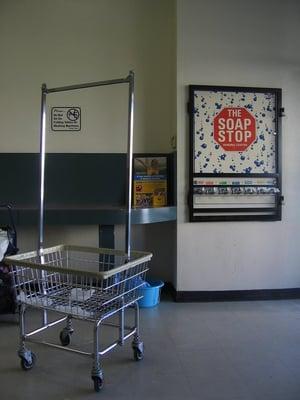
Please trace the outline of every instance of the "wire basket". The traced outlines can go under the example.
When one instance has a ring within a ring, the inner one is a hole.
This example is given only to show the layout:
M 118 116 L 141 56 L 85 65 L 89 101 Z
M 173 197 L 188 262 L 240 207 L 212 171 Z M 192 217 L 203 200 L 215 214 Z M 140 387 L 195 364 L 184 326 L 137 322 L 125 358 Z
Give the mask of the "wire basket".
M 138 289 L 143 285 L 151 254 L 142 252 L 132 252 L 130 261 L 127 262 L 126 253 L 118 250 L 92 248 L 66 245 L 61 245 L 44 249 L 43 256 L 34 251 L 7 258 L 7 262 L 14 266 L 14 276 L 17 300 L 31 306 L 71 315 L 77 318 L 95 320 L 109 313 L 117 311 L 138 300 L 141 296 Z

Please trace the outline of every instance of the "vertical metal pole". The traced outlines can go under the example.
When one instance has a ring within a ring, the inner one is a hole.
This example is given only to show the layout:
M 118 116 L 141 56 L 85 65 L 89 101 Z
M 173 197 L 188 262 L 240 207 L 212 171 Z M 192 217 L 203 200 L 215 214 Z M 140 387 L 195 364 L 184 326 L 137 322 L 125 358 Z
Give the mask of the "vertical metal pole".
M 91 375 L 93 379 L 94 378 L 98 377 L 102 379 L 103 379 L 103 374 L 102 369 L 100 364 L 99 343 L 99 328 L 102 321 L 100 320 L 95 322 L 94 327 L 94 332 L 93 337 L 94 335 L 94 341 L 93 346 L 94 344 L 93 363 Z
M 38 253 L 41 260 L 41 264 L 45 263 L 44 262 L 43 250 L 44 244 L 44 206 L 45 172 L 45 153 L 46 131 L 46 99 L 47 89 L 46 84 L 43 84 L 41 90 L 42 90 L 41 101 L 40 131 L 40 155 L 39 178 L 40 187 L 39 216 L 39 230 Z M 43 293 L 46 294 L 45 282 L 46 276 L 45 271 L 41 271 L 42 279 L 42 285 Z M 48 322 L 47 314 L 47 310 L 43 309 L 43 325 L 46 325 Z
M 125 317 L 124 300 L 124 296 L 122 296 L 121 301 L 122 308 L 121 309 L 119 312 L 119 345 L 123 345 L 124 344 L 125 326 Z
M 135 322 L 136 332 L 134 338 L 136 342 L 139 342 L 140 334 L 140 321 L 139 310 L 139 306 L 138 302 L 136 302 L 134 303 L 135 313 Z
M 45 152 L 46 130 L 46 97 L 47 89 L 46 84 L 42 84 L 41 106 L 40 129 L 40 154 L 39 177 L 40 190 L 39 213 L 39 238 L 38 247 L 39 255 L 41 256 L 43 252 L 44 238 L 44 200 L 45 166 Z
M 129 90 L 128 127 L 128 133 L 127 156 L 127 186 L 126 211 L 126 246 L 125 250 L 127 255 L 127 259 L 129 262 L 131 255 L 131 214 L 132 192 L 132 169 L 133 147 L 133 137 L 134 115 L 134 72 L 130 71 L 128 76 L 129 82 Z
M 19 324 L 20 332 L 20 349 L 18 350 L 22 350 L 24 349 L 25 333 L 25 313 L 26 309 L 24 304 L 21 304 L 19 310 L 19 316 L 20 326 Z

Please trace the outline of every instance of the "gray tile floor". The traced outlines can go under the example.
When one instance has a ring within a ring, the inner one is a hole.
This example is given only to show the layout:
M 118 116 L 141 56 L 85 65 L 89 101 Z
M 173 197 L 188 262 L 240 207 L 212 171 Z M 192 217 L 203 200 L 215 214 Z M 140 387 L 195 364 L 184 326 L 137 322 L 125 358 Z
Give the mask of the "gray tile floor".
M 0 400 L 12 400 L 16 399 L 29 400 L 41 399 L 46 400 L 86 400 L 99 398 L 103 399 L 184 400 L 300 400 L 300 300 L 285 301 L 206 303 L 177 304 L 169 301 L 163 301 L 158 308 L 143 310 L 141 318 L 143 338 L 146 346 L 144 361 L 136 363 L 132 359 L 132 352 L 129 344 L 110 353 L 103 360 L 105 385 L 101 393 L 94 393 L 90 376 L 91 362 L 89 358 L 30 344 L 37 356 L 37 364 L 30 372 L 21 371 L 16 353 L 18 334 L 16 319 L 12 316 L 0 316 Z M 72 343 L 86 347 L 93 341 L 89 324 L 80 322 L 75 324 L 76 331 L 72 338 Z M 33 310 L 28 319 L 30 327 L 36 325 L 41 315 Z M 58 343 L 57 326 L 47 336 Z M 103 339 L 110 340 L 113 333 L 109 330 L 103 333 Z

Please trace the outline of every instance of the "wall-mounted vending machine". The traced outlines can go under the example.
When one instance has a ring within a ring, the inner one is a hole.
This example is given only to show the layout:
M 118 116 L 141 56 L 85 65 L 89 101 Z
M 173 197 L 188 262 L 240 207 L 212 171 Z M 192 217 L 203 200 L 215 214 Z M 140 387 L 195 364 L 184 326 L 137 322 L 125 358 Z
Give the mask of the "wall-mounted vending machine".
M 202 86 L 190 85 L 189 90 L 189 100 L 188 107 L 190 118 L 190 170 L 189 201 L 190 221 L 261 220 L 281 220 L 281 207 L 283 198 L 281 190 L 281 118 L 283 114 L 283 109 L 281 105 L 281 89 L 250 88 L 245 87 Z

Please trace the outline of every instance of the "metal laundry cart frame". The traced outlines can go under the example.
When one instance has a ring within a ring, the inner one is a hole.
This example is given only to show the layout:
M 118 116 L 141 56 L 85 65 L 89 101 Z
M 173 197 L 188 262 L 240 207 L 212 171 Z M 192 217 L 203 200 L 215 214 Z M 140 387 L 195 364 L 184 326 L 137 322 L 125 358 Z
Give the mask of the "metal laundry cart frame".
M 141 281 L 148 269 L 147 264 L 153 254 L 138 252 L 131 252 L 131 217 L 132 183 L 133 130 L 134 118 L 134 74 L 131 70 L 128 76 L 124 78 L 52 88 L 47 88 L 46 84 L 42 84 L 40 130 L 40 163 L 39 180 L 40 188 L 39 211 L 39 238 L 37 251 L 7 258 L 6 262 L 15 267 L 16 286 L 24 298 L 24 293 L 20 288 L 26 288 L 27 296 L 21 301 L 20 312 L 20 348 L 18 353 L 21 359 L 21 364 L 24 370 L 32 369 L 35 359 L 34 354 L 24 346 L 25 340 L 94 357 L 92 376 L 95 390 L 99 391 L 103 384 L 103 375 L 99 357 L 118 345 L 122 345 L 126 339 L 133 336 L 132 346 L 135 360 L 140 361 L 143 357 L 143 343 L 140 338 L 139 331 L 139 307 L 137 301 L 141 297 L 137 289 L 142 285 Z M 45 181 L 46 131 L 46 98 L 48 94 L 104 86 L 117 84 L 129 84 L 128 107 L 127 171 L 126 225 L 125 252 L 114 250 L 89 248 L 77 246 L 67 246 L 63 245 L 50 248 L 44 248 Z M 68 251 L 97 256 L 92 265 L 99 266 L 99 273 L 89 273 L 91 281 L 100 280 L 96 286 L 93 282 L 90 287 L 90 293 L 95 292 L 98 296 L 91 294 L 96 299 L 110 305 L 110 309 L 95 306 L 93 317 L 86 317 L 86 309 L 82 317 L 82 310 L 75 301 L 70 300 L 69 313 L 66 307 L 60 310 L 65 316 L 53 322 L 48 322 L 48 310 L 56 311 L 49 299 L 54 294 L 58 300 L 57 289 L 64 291 L 67 283 L 61 274 L 71 274 L 71 286 L 69 283 L 69 297 L 75 280 L 77 288 L 89 288 L 88 284 L 82 285 L 82 277 L 84 271 L 72 267 L 71 257 L 69 264 Z M 71 322 L 72 317 L 94 322 L 94 351 L 89 353 L 74 349 L 63 347 L 69 344 L 73 330 Z M 41 332 L 66 320 L 66 326 L 62 331 L 60 337 L 62 346 L 32 339 L 33 335 Z M 26 334 L 24 316 L 27 305 L 43 309 L 43 326 Z M 98 330 L 100 323 L 118 328 L 120 338 L 99 352 L 99 345 Z M 127 307 L 133 307 L 135 311 L 135 323 L 133 327 L 125 326 L 125 319 L 124 312 Z M 102 322 L 117 312 L 119 316 L 119 324 Z M 43 282 L 47 282 L 47 274 L 50 270 L 52 274 L 50 288 L 44 288 Z M 34 286 L 39 286 L 38 295 L 34 293 Z M 115 264 L 115 259 L 122 257 L 120 264 Z M 102 289 L 108 298 L 102 298 Z M 81 283 L 76 282 L 80 274 Z M 28 280 L 28 272 L 33 277 Z M 60 255 L 65 252 L 65 256 Z
M 53 88 L 47 88 L 45 82 L 42 86 L 41 103 L 40 134 L 40 172 L 39 181 L 40 191 L 39 214 L 39 238 L 38 249 L 41 256 L 42 254 L 44 243 L 44 221 L 45 199 L 45 165 L 46 143 L 46 98 L 47 94 L 70 91 L 119 84 L 129 84 L 128 111 L 128 127 L 127 150 L 127 178 L 126 215 L 126 235 L 125 250 L 127 254 L 128 260 L 130 260 L 131 250 L 131 215 L 132 193 L 132 177 L 133 143 L 134 111 L 134 72 L 129 70 L 129 74 L 127 77 L 118 79 L 93 82 Z

